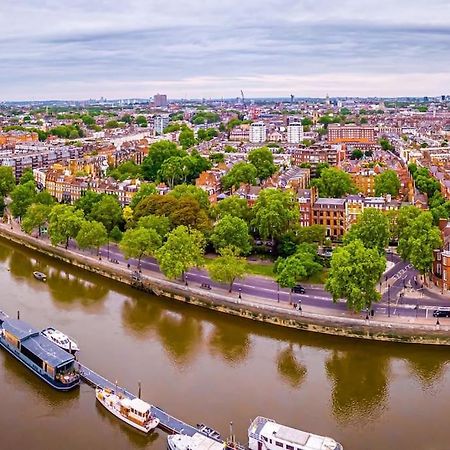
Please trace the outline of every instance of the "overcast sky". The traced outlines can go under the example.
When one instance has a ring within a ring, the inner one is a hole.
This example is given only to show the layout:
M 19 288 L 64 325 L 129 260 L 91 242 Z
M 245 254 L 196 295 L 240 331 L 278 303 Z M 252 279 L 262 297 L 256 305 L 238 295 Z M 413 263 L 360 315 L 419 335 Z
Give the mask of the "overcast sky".
M 242 88 L 247 96 L 326 96 L 389 96 L 450 94 L 450 0 L 444 0 L 121 0 L 0 0 L 0 100 L 47 99 L 65 99 L 149 97 L 158 92 L 167 93 L 171 98 L 238 97 Z

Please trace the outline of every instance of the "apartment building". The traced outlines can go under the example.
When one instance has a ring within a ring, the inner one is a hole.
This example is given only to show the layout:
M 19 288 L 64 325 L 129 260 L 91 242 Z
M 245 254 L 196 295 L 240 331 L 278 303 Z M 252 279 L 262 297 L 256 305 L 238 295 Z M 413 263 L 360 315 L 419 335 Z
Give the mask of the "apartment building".
M 169 125 L 170 119 L 169 115 L 167 114 L 161 114 L 163 115 L 158 115 L 154 117 L 154 131 L 159 134 L 163 134 L 165 128 Z
M 293 122 L 288 125 L 287 130 L 287 142 L 290 144 L 298 144 L 302 142 L 304 138 L 303 131 L 303 127 L 300 122 Z
M 312 210 L 313 214 L 313 223 L 324 226 L 326 230 L 326 235 L 333 239 L 341 239 L 343 236 L 347 228 L 346 223 L 346 199 L 322 198 L 318 198 L 313 204 Z
M 165 94 L 155 94 L 153 99 L 153 103 L 154 107 L 160 108 L 164 108 L 167 107 L 168 103 L 167 95 Z
M 264 122 L 255 122 L 250 125 L 249 141 L 252 143 L 262 144 L 262 143 L 266 142 L 267 137 L 267 133 L 266 126 Z
M 346 143 L 371 144 L 375 144 L 376 140 L 375 127 L 369 126 L 346 125 L 334 124 L 330 124 L 328 127 L 328 143 L 331 144 Z

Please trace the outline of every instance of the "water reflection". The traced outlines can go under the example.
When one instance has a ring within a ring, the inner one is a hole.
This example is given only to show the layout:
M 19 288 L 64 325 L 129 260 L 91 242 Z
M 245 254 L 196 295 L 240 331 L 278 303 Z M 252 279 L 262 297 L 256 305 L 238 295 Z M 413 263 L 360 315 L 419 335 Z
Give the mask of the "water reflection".
M 289 344 L 286 348 L 278 352 L 277 359 L 277 368 L 278 372 L 282 378 L 286 381 L 294 388 L 298 388 L 302 383 L 305 377 L 307 370 L 305 366 L 299 362 L 297 358 L 295 353 L 293 344 Z
M 386 405 L 388 393 L 389 357 L 384 354 L 383 348 L 374 346 L 367 342 L 367 348 L 361 346 L 353 347 L 352 351 L 342 350 L 333 350 L 331 356 L 325 363 L 326 373 L 332 384 L 332 410 L 337 419 L 342 422 L 353 422 L 373 420 L 379 416 Z
M 212 354 L 219 355 L 228 363 L 231 365 L 236 365 L 242 363 L 248 356 L 250 349 L 250 340 L 249 335 L 246 329 L 239 320 L 237 324 L 233 324 L 231 320 L 224 320 L 221 316 L 214 325 L 214 328 L 209 337 L 209 345 Z
M 162 310 L 161 306 L 151 298 L 148 295 L 148 298 L 138 299 L 140 298 L 130 298 L 124 301 L 122 312 L 122 319 L 126 326 L 127 330 L 131 330 L 138 337 L 145 337 L 149 331 L 153 330 L 161 318 Z

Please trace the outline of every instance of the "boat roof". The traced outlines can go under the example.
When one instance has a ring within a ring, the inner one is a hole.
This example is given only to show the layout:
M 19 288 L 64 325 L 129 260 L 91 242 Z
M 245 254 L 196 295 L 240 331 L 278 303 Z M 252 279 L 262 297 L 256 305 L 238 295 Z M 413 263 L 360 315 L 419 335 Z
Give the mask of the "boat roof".
M 200 433 L 196 433 L 191 437 L 186 435 L 182 435 L 178 434 L 176 435 L 170 436 L 172 440 L 176 441 L 178 443 L 177 448 L 180 449 L 180 448 L 202 450 L 224 450 L 224 444 L 220 442 L 214 440 Z
M 32 336 L 21 343 L 22 347 L 27 349 L 51 366 L 57 367 L 68 363 L 74 361 L 74 357 L 69 353 L 65 351 L 41 334 L 34 336 Z
M 6 331 L 14 336 L 21 341 L 31 336 L 39 333 L 40 332 L 29 324 L 23 321 L 14 319 L 5 319 L 2 326 Z
M 127 398 L 121 400 L 121 402 L 124 407 L 128 407 L 132 408 L 138 412 L 143 414 L 147 412 L 150 408 L 152 406 L 146 402 L 138 398 L 131 399 Z

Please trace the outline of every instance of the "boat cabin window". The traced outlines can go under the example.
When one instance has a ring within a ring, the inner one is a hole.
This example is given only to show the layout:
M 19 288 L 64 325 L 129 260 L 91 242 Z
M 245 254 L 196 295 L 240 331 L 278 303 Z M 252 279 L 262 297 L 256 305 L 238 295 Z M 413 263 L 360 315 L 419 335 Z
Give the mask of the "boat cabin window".
M 286 444 L 286 449 L 289 450 L 295 450 L 293 446 Z
M 264 441 L 267 442 L 268 442 L 268 441 L 267 437 L 263 436 L 261 436 Z
M 275 441 L 276 446 L 284 448 L 282 447 L 284 447 L 283 443 L 279 442 L 280 441 Z

